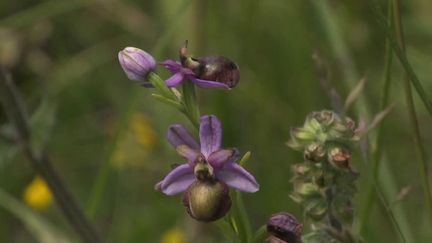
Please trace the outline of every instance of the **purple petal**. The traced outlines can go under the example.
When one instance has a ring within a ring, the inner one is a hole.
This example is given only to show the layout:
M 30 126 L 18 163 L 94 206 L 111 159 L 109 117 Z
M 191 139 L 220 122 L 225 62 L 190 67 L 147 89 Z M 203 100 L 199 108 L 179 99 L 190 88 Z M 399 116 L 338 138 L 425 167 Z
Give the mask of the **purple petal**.
M 184 75 L 182 73 L 178 72 L 179 73 L 176 73 L 172 76 L 166 80 L 165 79 L 165 84 L 169 87 L 176 87 L 180 85 L 184 79 Z
M 227 163 L 221 170 L 216 173 L 216 177 L 221 180 L 225 183 L 230 187 L 246 192 L 255 192 L 259 190 L 259 186 L 253 175 L 248 172 L 239 165 L 235 163 Z
M 173 60 L 166 60 L 160 63 L 160 64 L 164 66 L 166 68 L 173 73 L 175 73 L 179 72 L 182 68 L 182 67 L 180 63 Z
M 171 145 L 175 148 L 179 146 L 180 145 L 186 145 L 191 148 L 195 150 L 200 150 L 200 146 L 199 145 L 189 132 L 188 132 L 184 126 L 179 124 L 175 124 L 170 126 L 167 133 L 167 138 Z
M 219 150 L 221 146 L 222 134 L 221 124 L 217 117 L 213 115 L 208 116 L 202 116 L 200 120 L 200 128 L 199 132 L 201 148 L 201 153 L 207 158 L 213 152 Z
M 239 158 L 239 153 L 237 149 L 221 149 L 219 150 L 214 152 L 210 154 L 207 160 L 211 166 L 212 165 L 215 168 L 222 168 L 225 163 L 230 163 L 235 162 L 235 160 Z
M 227 85 L 223 83 L 214 81 L 199 79 L 198 79 L 194 77 L 189 77 L 192 82 L 195 83 L 198 87 L 205 88 L 216 88 L 230 90 L 231 88 Z
M 188 165 L 190 164 L 184 164 L 175 168 L 165 176 L 165 177 L 161 182 L 157 183 L 155 187 L 162 192 L 167 195 L 174 195 L 181 192 L 185 191 L 195 180 L 195 176 L 193 172 L 193 168 Z
M 198 156 L 202 156 L 200 152 L 191 148 L 186 145 L 179 145 L 176 149 L 179 154 L 186 159 L 187 159 L 190 164 L 193 165 L 195 161 L 196 161 Z

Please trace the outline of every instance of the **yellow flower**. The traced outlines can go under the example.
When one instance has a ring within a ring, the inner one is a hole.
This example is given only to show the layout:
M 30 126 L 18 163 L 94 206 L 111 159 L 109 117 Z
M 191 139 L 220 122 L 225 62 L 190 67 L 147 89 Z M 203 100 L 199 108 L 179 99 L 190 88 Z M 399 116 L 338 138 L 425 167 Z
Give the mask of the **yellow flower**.
M 149 150 L 153 149 L 156 143 L 157 138 L 156 134 L 147 118 L 144 114 L 140 113 L 134 113 L 130 121 L 130 125 L 134 134 L 135 134 L 135 138 L 140 145 Z
M 147 160 L 151 153 L 155 148 L 158 142 L 157 135 L 150 122 L 146 116 L 142 113 L 133 113 L 128 123 L 128 128 L 120 137 L 118 142 L 117 147 L 114 153 L 113 163 L 115 167 L 120 168 L 134 168 L 146 166 L 143 162 Z
M 46 209 L 52 204 L 53 198 L 51 192 L 46 183 L 40 176 L 36 176 L 32 181 L 25 189 L 24 193 L 23 194 L 23 199 L 26 204 L 32 208 L 39 211 L 42 211 Z
M 184 243 L 186 238 L 184 232 L 177 228 L 172 228 L 164 233 L 161 238 L 161 243 Z

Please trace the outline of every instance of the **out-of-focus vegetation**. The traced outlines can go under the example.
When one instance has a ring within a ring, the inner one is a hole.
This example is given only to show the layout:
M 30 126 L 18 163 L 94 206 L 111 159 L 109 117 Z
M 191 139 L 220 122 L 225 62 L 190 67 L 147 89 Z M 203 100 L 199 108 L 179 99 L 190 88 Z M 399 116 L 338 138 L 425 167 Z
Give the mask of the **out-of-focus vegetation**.
M 258 229 L 273 212 L 288 211 L 302 219 L 301 208 L 289 198 L 291 173 L 290 165 L 301 161 L 301 157 L 285 145 L 291 127 L 299 126 L 310 111 L 333 108 L 327 91 L 322 88 L 322 73 L 318 72 L 312 56 L 317 53 L 330 71 L 328 85 L 338 91 L 344 100 L 364 75 L 368 80 L 363 91 L 347 114 L 359 122 L 370 123 L 380 109 L 385 61 L 385 35 L 377 26 L 371 7 L 371 1 L 309 0 L 275 1 L 232 1 L 164 0 L 160 1 L 112 0 L 99 1 L 93 0 L 22 0 L 17 1 L 0 1 L 0 63 L 8 68 L 24 97 L 32 117 L 32 130 L 36 137 L 34 147 L 46 147 L 54 165 L 104 238 L 111 242 L 225 242 L 223 236 L 214 225 L 196 223 L 187 216 L 179 197 L 166 197 L 153 188 L 173 163 L 182 162 L 165 139 L 166 128 L 173 123 L 189 123 L 184 117 L 173 109 L 157 102 L 150 96 L 151 92 L 128 80 L 118 64 L 117 53 L 126 46 L 135 46 L 150 52 L 159 60 L 177 58 L 179 46 L 188 38 L 190 52 L 198 56 L 220 54 L 234 59 L 241 69 L 241 83 L 231 91 L 198 90 L 202 114 L 216 114 L 223 122 L 225 146 L 237 146 L 243 152 L 252 151 L 252 156 L 246 167 L 256 175 L 261 187 L 259 193 L 243 195 L 254 230 Z M 378 173 L 379 182 L 398 223 L 408 242 L 431 242 L 432 234 L 419 175 L 418 160 L 404 96 L 403 70 L 395 56 L 391 70 L 390 104 L 395 105 L 383 122 L 383 154 Z M 55 204 L 36 212 L 50 227 L 38 228 L 23 220 L 29 212 L 19 214 L 22 204 L 10 203 L 16 199 L 30 206 L 28 193 L 36 175 L 14 142 L 7 139 L 10 130 L 5 114 L 1 111 L 0 160 L 0 242 L 39 242 L 44 229 L 61 234 L 61 238 L 77 239 Z M 402 2 L 402 18 L 404 26 L 408 58 L 428 95 L 432 98 L 432 2 L 428 0 L 412 0 Z M 398 237 L 379 199 L 374 200 L 372 208 L 367 206 L 371 169 L 358 151 L 352 164 L 361 174 L 355 206 L 357 218 L 366 218 L 362 234 L 367 242 L 397 242 Z M 430 117 L 414 91 L 414 97 L 423 144 L 426 148 L 427 162 L 431 164 L 432 129 Z M 376 130 L 372 130 L 369 135 L 373 143 Z M 160 67 L 160 73 L 167 75 Z

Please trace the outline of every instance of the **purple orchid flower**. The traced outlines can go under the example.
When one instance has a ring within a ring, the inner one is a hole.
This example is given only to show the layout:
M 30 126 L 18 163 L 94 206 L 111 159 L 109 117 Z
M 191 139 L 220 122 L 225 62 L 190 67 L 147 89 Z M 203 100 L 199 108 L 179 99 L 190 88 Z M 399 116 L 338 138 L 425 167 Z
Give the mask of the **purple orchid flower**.
M 205 161 L 210 168 L 214 178 L 232 188 L 245 192 L 255 192 L 259 190 L 259 186 L 253 175 L 252 175 L 240 166 L 239 164 L 235 163 L 239 156 L 239 152 L 235 148 L 231 149 L 221 149 L 222 133 L 221 124 L 217 117 L 211 115 L 209 116 L 202 116 L 200 120 L 200 127 L 199 131 L 200 143 L 198 143 L 185 128 L 184 126 L 177 124 L 170 127 L 167 134 L 168 141 L 175 147 L 178 153 L 188 161 L 188 163 L 180 165 L 167 174 L 163 180 L 156 184 L 156 188 L 167 195 L 174 195 L 186 191 L 192 184 L 198 180 L 194 172 L 194 169 L 198 162 L 196 161 Z
M 166 60 L 160 63 L 174 75 L 164 81 L 168 87 L 176 87 L 182 84 L 184 81 L 189 80 L 199 87 L 204 88 L 217 88 L 229 90 L 232 88 L 224 83 L 216 81 L 200 79 L 197 76 L 190 68 L 184 67 L 180 63 L 173 60 Z

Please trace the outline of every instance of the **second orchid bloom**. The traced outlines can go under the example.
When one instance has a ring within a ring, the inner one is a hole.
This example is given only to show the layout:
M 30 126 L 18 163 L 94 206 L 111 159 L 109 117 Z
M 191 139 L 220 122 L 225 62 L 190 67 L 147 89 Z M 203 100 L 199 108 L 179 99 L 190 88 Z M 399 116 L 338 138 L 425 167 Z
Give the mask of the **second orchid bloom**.
M 179 52 L 180 61 L 177 61 L 169 59 L 159 63 L 171 72 L 172 76 L 165 80 L 165 85 L 169 87 L 177 87 L 186 82 L 191 82 L 201 88 L 208 88 L 229 90 L 237 85 L 240 79 L 240 74 L 239 67 L 234 62 L 227 58 L 222 56 L 211 56 L 195 58 L 187 54 L 187 41 Z M 141 81 L 144 87 L 153 87 L 147 79 L 150 72 L 154 72 L 156 68 L 156 61 L 150 54 L 138 48 L 132 47 L 127 47 L 118 53 L 118 57 L 122 68 L 130 80 Z
M 167 195 L 173 195 L 184 192 L 183 202 L 190 216 L 201 221 L 214 221 L 224 216 L 228 211 L 231 205 L 231 201 L 229 195 L 229 187 L 246 192 L 255 192 L 259 190 L 259 186 L 253 175 L 252 175 L 235 162 L 239 159 L 239 153 L 237 149 L 233 148 L 226 149 L 222 148 L 222 131 L 221 124 L 217 117 L 211 115 L 207 116 L 202 116 L 200 120 L 199 137 L 199 144 L 186 129 L 185 127 L 179 124 L 173 125 L 168 129 L 167 138 L 170 143 L 187 162 L 175 168 L 165 176 L 165 178 L 156 185 L 156 189 L 161 191 Z

